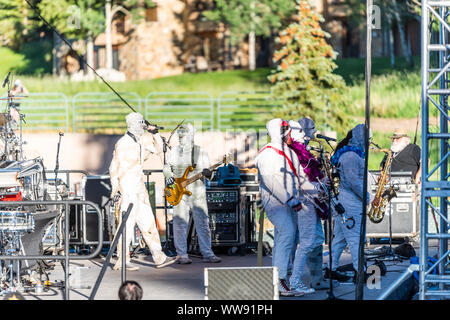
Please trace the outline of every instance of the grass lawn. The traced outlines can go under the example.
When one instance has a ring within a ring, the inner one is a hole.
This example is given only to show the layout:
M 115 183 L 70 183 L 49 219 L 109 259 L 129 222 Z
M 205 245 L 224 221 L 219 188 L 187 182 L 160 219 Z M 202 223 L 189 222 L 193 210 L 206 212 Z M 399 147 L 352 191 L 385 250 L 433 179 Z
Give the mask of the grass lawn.
M 269 91 L 270 89 L 267 77 L 271 70 L 262 68 L 254 71 L 242 70 L 191 74 L 191 73 L 149 80 L 136 80 L 132 81 L 111 83 L 112 87 L 119 92 L 135 92 L 143 98 L 149 93 L 154 92 L 187 92 L 198 91 L 210 93 L 216 98 L 221 92 L 228 91 Z M 46 76 L 41 78 L 25 76 L 21 76 L 22 81 L 31 92 L 42 92 L 49 91 L 49 87 L 54 92 L 61 92 L 70 97 L 80 92 L 112 92 L 102 81 L 95 81 L 73 82 L 66 80 L 56 79 L 50 76 Z
M 420 57 L 414 57 L 414 67 L 408 67 L 403 57 L 396 57 L 396 68 L 391 68 L 389 58 L 372 58 L 372 77 L 371 104 L 372 116 L 383 117 L 415 118 L 419 110 L 420 92 Z M 143 98 L 150 92 L 175 92 L 198 91 L 207 92 L 216 97 L 223 91 L 270 91 L 270 84 L 266 77 L 272 72 L 269 68 L 262 68 L 254 71 L 240 70 L 192 74 L 188 73 L 180 75 L 148 80 L 127 81 L 126 83 L 111 83 L 118 92 L 135 92 Z M 21 53 L 16 53 L 5 47 L 0 48 L 0 79 L 12 68 L 31 92 L 61 92 L 71 97 L 80 92 L 110 92 L 109 88 L 100 81 L 71 82 L 63 79 L 56 79 L 48 75 L 42 77 L 35 74 L 48 74 L 51 70 L 49 63 L 48 42 L 39 42 L 35 44 L 25 46 Z M 336 59 L 338 67 L 335 72 L 344 78 L 349 87 L 349 94 L 352 99 L 352 113 L 356 116 L 364 116 L 365 90 L 364 81 L 365 59 L 359 58 Z

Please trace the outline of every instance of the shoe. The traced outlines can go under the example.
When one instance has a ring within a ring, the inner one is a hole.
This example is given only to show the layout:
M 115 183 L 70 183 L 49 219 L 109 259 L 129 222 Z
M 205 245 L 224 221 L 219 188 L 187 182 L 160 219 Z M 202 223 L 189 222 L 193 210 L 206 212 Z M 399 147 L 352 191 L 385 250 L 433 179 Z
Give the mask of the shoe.
M 280 296 L 294 296 L 294 292 L 292 292 L 284 279 L 280 279 L 279 282 L 279 292 Z
M 160 264 L 156 265 L 156 268 L 162 268 L 170 265 L 176 262 L 177 260 L 177 258 L 175 257 L 169 257 L 167 256 L 164 262 Z
M 302 296 L 306 294 L 310 294 L 315 292 L 315 289 L 309 287 L 304 284 L 305 283 L 300 282 L 296 287 L 290 289 L 293 291 L 295 296 Z
M 186 257 L 180 257 L 177 259 L 177 263 L 180 264 L 191 264 L 192 262 L 192 260 L 190 258 Z
M 331 271 L 331 279 L 336 280 L 340 282 L 346 282 L 352 278 L 338 271 Z M 330 275 L 329 268 L 326 268 L 324 277 L 329 279 L 330 277 Z
M 129 271 L 138 271 L 139 269 L 139 267 L 137 266 L 135 266 L 128 262 L 127 264 L 126 262 L 126 270 Z M 121 270 L 122 265 L 120 261 L 119 261 L 114 265 L 113 270 Z
M 207 258 L 203 258 L 203 262 L 208 263 L 219 263 L 221 262 L 221 258 L 218 257 L 214 255 L 212 256 Z

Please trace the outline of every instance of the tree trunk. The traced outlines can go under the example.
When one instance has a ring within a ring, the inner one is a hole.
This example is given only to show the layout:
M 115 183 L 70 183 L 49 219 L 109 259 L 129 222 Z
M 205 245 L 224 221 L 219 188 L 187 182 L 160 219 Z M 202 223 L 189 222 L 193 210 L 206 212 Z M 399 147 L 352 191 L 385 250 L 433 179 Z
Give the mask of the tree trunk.
M 394 68 L 395 66 L 395 55 L 394 38 L 393 31 L 392 20 L 390 15 L 388 15 L 387 18 L 389 28 L 388 32 L 389 46 L 389 51 L 391 67 Z
M 110 70 L 111 69 L 113 68 L 112 46 L 111 31 L 112 13 L 111 15 L 112 10 L 111 5 L 111 0 L 107 0 L 105 6 L 105 28 L 106 26 L 105 32 L 106 44 L 105 42 L 106 52 L 106 69 Z
M 250 32 L 249 35 L 249 70 L 255 70 L 256 66 L 256 62 L 255 45 L 255 34 L 254 32 Z
M 252 11 L 251 12 L 251 20 L 250 22 L 252 27 L 252 31 L 249 34 L 248 40 L 249 42 L 248 52 L 249 56 L 249 70 L 255 70 L 256 66 L 256 58 L 255 47 L 256 37 L 255 35 L 253 22 L 254 20 L 254 9 L 255 3 L 253 0 L 250 5 Z
M 404 54 L 408 65 L 412 67 L 413 63 L 411 51 L 408 46 L 406 40 L 404 25 L 403 25 L 399 14 L 396 0 L 392 0 L 393 7 L 394 11 L 394 15 L 398 26 L 400 37 L 401 42 L 402 50 Z
M 87 52 L 86 53 L 87 59 L 86 59 L 88 64 L 93 68 L 95 67 L 94 64 L 94 38 L 91 32 L 88 36 L 87 39 L 87 44 L 86 48 Z M 88 67 L 87 70 L 87 74 L 89 78 L 89 79 L 94 78 L 94 73 L 92 69 Z

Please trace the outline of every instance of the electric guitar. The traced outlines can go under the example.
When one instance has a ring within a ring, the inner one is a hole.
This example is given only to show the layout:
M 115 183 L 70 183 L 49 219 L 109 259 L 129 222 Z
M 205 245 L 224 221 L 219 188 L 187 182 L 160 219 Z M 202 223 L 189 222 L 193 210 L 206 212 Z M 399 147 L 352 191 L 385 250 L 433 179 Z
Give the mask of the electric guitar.
M 173 207 L 179 204 L 183 196 L 184 195 L 191 196 L 192 194 L 190 191 L 186 190 L 186 187 L 196 181 L 203 177 L 202 171 L 196 174 L 189 178 L 187 178 L 188 174 L 194 170 L 193 166 L 189 166 L 185 171 L 182 177 L 178 178 L 174 178 L 175 182 L 174 184 L 165 187 L 164 192 L 167 200 Z M 208 169 L 212 171 L 221 165 L 228 163 L 232 155 L 233 154 L 228 154 L 223 157 L 223 160 L 215 164 Z

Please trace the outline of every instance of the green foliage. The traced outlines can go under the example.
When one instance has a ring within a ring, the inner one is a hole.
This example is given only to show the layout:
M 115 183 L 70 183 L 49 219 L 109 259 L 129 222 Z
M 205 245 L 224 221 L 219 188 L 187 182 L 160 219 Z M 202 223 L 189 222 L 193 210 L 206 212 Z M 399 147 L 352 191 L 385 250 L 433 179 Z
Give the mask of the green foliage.
M 21 52 L 15 52 L 9 48 L 6 47 L 0 48 L 0 61 L 3 61 L 0 65 L 0 77 L 3 77 L 9 70 L 18 75 L 25 75 L 42 76 L 47 73 L 51 73 L 52 63 L 52 57 L 51 53 L 52 49 L 52 41 L 34 41 L 23 44 Z
M 312 118 L 320 129 L 326 130 L 331 128 L 339 132 L 345 132 L 350 125 L 350 121 L 345 112 L 350 110 L 350 105 L 348 89 L 343 78 L 333 72 L 337 66 L 334 61 L 336 54 L 325 40 L 328 36 L 321 28 L 319 23 L 323 20 L 321 16 L 314 12 L 308 0 L 297 0 L 298 12 L 294 22 L 281 32 L 277 40 L 279 48 L 274 55 L 274 62 L 278 64 L 277 70 L 269 78 L 273 85 L 272 90 L 272 97 L 283 100 L 283 106 L 273 112 L 274 116 L 290 119 L 297 119 L 308 116 Z
M 131 15 L 131 19 L 133 23 L 137 24 L 145 18 L 145 9 L 154 7 L 157 5 L 151 0 L 115 0 L 117 1 L 113 1 L 113 5 L 119 5 L 125 8 L 129 11 Z
M 104 21 L 104 1 L 96 0 L 42 0 L 38 6 L 42 16 L 59 32 L 71 37 L 85 38 L 89 35 L 95 37 L 104 31 L 105 26 Z M 44 22 L 40 21 L 40 25 L 44 25 Z
M 216 0 L 216 6 L 214 10 L 205 12 L 204 16 L 210 20 L 227 24 L 230 28 L 233 40 L 238 41 L 244 37 L 252 31 L 257 35 L 264 36 L 270 36 L 273 30 L 280 30 L 290 18 L 295 11 L 295 3 L 291 0 L 260 0 L 256 1 L 244 0 Z
M 34 12 L 29 7 L 27 3 L 23 0 L 0 0 L 0 41 L 9 46 L 15 49 L 19 49 L 21 46 L 28 38 L 33 37 L 32 31 L 36 26 L 34 19 Z M 38 2 L 35 0 L 29 0 L 32 4 Z

